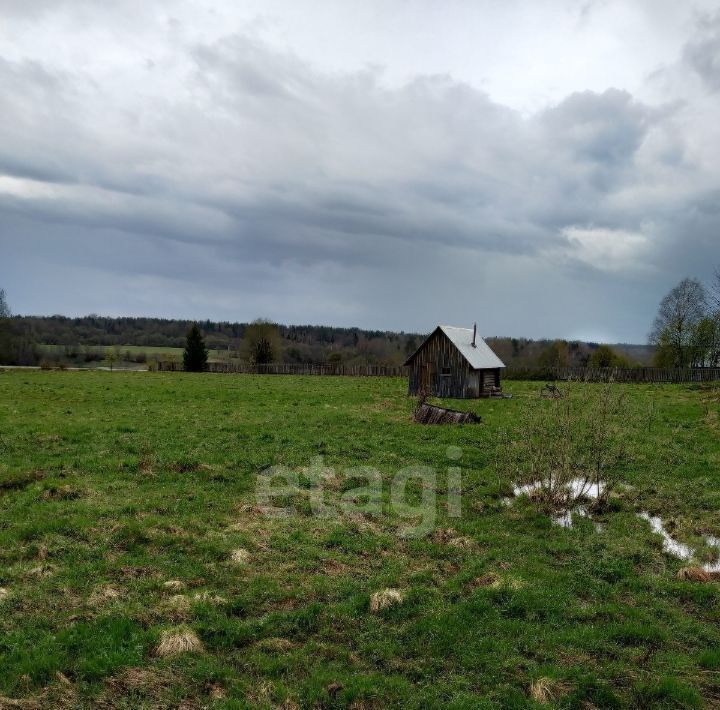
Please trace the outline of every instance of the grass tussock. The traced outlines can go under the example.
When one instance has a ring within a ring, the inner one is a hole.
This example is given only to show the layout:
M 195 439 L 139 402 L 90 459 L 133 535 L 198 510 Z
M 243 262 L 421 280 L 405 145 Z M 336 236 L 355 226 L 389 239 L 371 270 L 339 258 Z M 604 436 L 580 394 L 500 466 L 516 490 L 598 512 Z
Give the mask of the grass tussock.
M 371 594 L 369 607 L 371 612 L 375 613 L 380 611 L 402 603 L 405 598 L 405 593 L 397 589 L 387 588 Z
M 169 580 L 163 583 L 163 587 L 169 590 L 177 590 L 177 591 L 185 589 L 186 586 L 185 583 L 179 580 Z
M 239 548 L 231 552 L 230 558 L 233 563 L 240 565 L 248 565 L 251 559 L 251 556 L 248 550 L 243 548 Z
M 566 685 L 561 682 L 551 678 L 545 677 L 541 677 L 532 682 L 529 689 L 529 693 L 533 700 L 541 704 L 547 704 L 557 702 L 567 691 Z
M 119 599 L 122 597 L 122 592 L 116 587 L 111 585 L 107 585 L 94 590 L 90 596 L 88 601 L 93 606 L 100 606 Z
M 176 656 L 186 653 L 199 653 L 204 651 L 204 647 L 200 639 L 191 628 L 184 627 L 180 627 L 174 629 L 164 630 L 161 634 L 160 640 L 155 650 L 155 656 L 162 657 Z
M 678 571 L 676 576 L 678 580 L 706 583 L 712 581 L 711 574 L 699 567 L 688 566 L 682 568 Z

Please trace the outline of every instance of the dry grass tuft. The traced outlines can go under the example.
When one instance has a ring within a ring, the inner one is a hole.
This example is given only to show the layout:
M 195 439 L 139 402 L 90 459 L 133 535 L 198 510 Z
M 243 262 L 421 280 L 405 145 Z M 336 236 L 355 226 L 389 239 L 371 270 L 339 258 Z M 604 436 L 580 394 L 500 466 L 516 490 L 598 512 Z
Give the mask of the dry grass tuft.
M 285 652 L 296 648 L 297 644 L 290 640 L 290 639 L 278 637 L 268 637 L 257 642 L 256 646 L 265 650 L 275 652 Z
M 210 592 L 204 591 L 193 595 L 193 600 L 195 601 L 208 603 L 213 604 L 224 604 L 227 600 L 223 597 Z
M 208 687 L 208 693 L 211 699 L 216 700 L 221 700 L 226 698 L 227 696 L 225 689 L 219 684 L 215 683 Z
M 121 597 L 121 592 L 116 587 L 109 585 L 93 591 L 88 600 L 91 605 L 96 606 L 100 606 L 108 602 L 112 601 Z
M 406 595 L 398 589 L 386 588 L 386 589 L 373 593 L 370 598 L 370 612 L 377 612 L 403 602 Z
M 456 530 L 452 528 L 447 529 L 437 529 L 434 533 L 433 538 L 436 543 L 455 547 L 465 549 L 473 547 L 475 544 L 473 539 L 465 536 L 460 536 Z
M 565 693 L 567 689 L 565 685 L 554 679 L 545 677 L 541 677 L 532 682 L 530 686 L 530 695 L 537 703 L 545 704 L 556 701 Z
M 170 590 L 181 590 L 185 588 L 185 583 L 179 580 L 170 580 L 163 583 L 163 587 Z
M 198 636 L 190 629 L 186 627 L 181 627 L 173 629 L 167 630 L 162 632 L 160 641 L 154 653 L 160 657 L 174 656 L 191 652 L 200 652 L 204 651 L 204 647 Z
M 1 602 L 6 599 L 9 595 L 9 591 L 8 589 L 4 587 L 0 587 L 0 602 Z
M 32 568 L 27 571 L 26 576 L 35 577 L 42 577 L 42 578 L 51 576 L 54 573 L 55 569 L 52 565 L 48 564 L 42 564 Z
M 478 577 L 473 580 L 471 584 L 474 587 L 494 587 L 498 586 L 500 581 L 497 575 L 493 572 L 489 572 Z
M 178 594 L 168 597 L 165 601 L 168 605 L 177 608 L 189 608 L 190 604 L 188 597 L 182 594 Z
M 176 594 L 161 600 L 160 607 L 163 613 L 167 615 L 172 621 L 181 621 L 187 618 L 191 607 L 191 601 L 187 596 L 180 594 Z
M 249 551 L 243 548 L 239 548 L 231 552 L 231 562 L 238 564 L 248 564 L 250 561 L 250 555 Z
M 679 580 L 707 583 L 711 581 L 711 575 L 703 569 L 699 567 L 683 567 L 678 572 L 676 576 Z
M 474 541 L 468 537 L 463 537 L 461 536 L 452 538 L 448 541 L 448 545 L 459 548 L 464 549 L 468 549 L 474 547 Z
M 132 697 L 136 702 L 132 707 L 167 707 L 171 705 L 162 701 L 173 684 L 173 677 L 168 673 L 148 668 L 130 667 L 123 671 L 119 675 L 107 678 L 105 691 L 96 702 L 94 707 L 103 708 L 114 708 L 121 705 L 120 698 Z M 140 698 L 153 701 L 151 703 L 139 703 Z

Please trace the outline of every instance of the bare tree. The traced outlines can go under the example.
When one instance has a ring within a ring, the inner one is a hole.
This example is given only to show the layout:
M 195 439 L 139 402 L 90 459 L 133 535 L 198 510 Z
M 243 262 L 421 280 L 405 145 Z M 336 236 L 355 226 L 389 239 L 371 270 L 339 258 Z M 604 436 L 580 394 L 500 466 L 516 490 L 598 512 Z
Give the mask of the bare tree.
M 11 315 L 11 311 L 8 305 L 6 298 L 6 293 L 4 289 L 0 289 L 0 318 L 9 318 Z
M 720 319 L 720 267 L 715 270 L 713 281 L 711 285 L 710 298 L 716 319 Z
M 707 314 L 707 293 L 701 282 L 696 279 L 685 278 L 662 299 L 649 339 L 658 347 L 658 353 L 665 363 L 677 367 L 688 366 L 691 356 L 690 350 L 693 337 L 698 325 Z

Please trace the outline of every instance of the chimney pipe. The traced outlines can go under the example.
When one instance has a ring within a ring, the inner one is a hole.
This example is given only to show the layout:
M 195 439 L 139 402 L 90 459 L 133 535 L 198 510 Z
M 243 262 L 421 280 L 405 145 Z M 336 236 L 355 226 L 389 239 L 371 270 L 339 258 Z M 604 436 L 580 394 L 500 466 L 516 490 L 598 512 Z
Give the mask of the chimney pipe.
M 476 338 L 477 328 L 477 324 L 475 323 L 473 328 L 473 332 L 472 347 L 475 348 L 476 346 Z

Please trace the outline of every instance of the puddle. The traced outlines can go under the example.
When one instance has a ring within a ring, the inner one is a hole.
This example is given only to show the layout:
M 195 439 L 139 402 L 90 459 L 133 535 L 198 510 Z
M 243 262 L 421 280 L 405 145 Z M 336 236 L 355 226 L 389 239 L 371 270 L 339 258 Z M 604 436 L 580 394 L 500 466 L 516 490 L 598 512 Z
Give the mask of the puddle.
M 638 514 L 639 517 L 647 521 L 650 525 L 654 533 L 661 535 L 663 539 L 663 550 L 667 553 L 678 558 L 686 561 L 692 559 L 694 552 L 692 548 L 673 539 L 665 528 L 661 518 L 643 512 Z
M 564 491 L 568 499 L 572 501 L 584 498 L 595 500 L 605 491 L 606 485 L 603 481 L 595 483 L 591 482 L 581 477 L 572 480 L 564 486 L 558 488 L 558 492 Z M 541 481 L 520 486 L 516 485 L 513 486 L 513 493 L 515 497 L 523 495 L 531 495 L 544 487 Z
M 580 476 L 557 490 L 564 492 L 565 498 L 570 505 L 566 512 L 553 515 L 551 519 L 553 523 L 567 529 L 573 528 L 573 516 L 589 518 L 590 514 L 586 506 L 576 505 L 577 501 L 586 499 L 595 500 L 604 493 L 606 485 L 603 481 L 593 483 Z M 513 486 L 513 498 L 503 498 L 503 506 L 512 506 L 514 499 L 523 495 L 530 496 L 543 488 L 543 484 L 538 482 Z M 596 523 L 596 530 L 601 530 L 600 526 Z
M 585 518 L 591 518 L 588 507 L 578 503 L 582 500 L 596 500 L 606 491 L 606 483 L 602 481 L 593 483 L 583 478 L 576 478 L 563 487 L 566 493 L 566 499 L 569 504 L 568 511 L 550 516 L 554 524 L 566 529 L 572 529 L 574 516 Z M 657 516 L 653 516 L 646 512 L 641 512 L 636 515 L 649 523 L 653 532 L 662 536 L 664 552 L 684 561 L 691 561 L 695 556 L 695 550 L 691 547 L 674 539 L 666 529 L 661 518 Z M 523 495 L 531 496 L 537 491 L 542 489 L 541 481 L 529 484 L 521 485 L 513 485 L 513 497 L 502 498 L 502 504 L 507 507 L 512 506 L 515 499 Z M 707 545 L 716 549 L 719 555 L 715 562 L 703 564 L 702 569 L 709 573 L 720 573 L 720 537 L 706 536 L 705 541 Z M 602 523 L 592 522 L 596 532 L 602 532 L 605 527 Z
M 695 550 L 689 546 L 674 539 L 665 528 L 661 518 L 657 516 L 651 516 L 648 512 L 638 513 L 639 517 L 647 521 L 655 533 L 660 535 L 663 539 L 663 549 L 666 553 L 685 561 L 691 561 L 695 555 Z M 720 557 L 716 562 L 703 564 L 702 569 L 709 573 L 716 572 L 720 572 Z M 720 539 L 713 536 L 708 536 L 704 538 L 708 545 L 715 548 L 720 552 Z
M 591 517 L 588 511 L 585 507 L 579 507 L 561 514 L 555 515 L 551 517 L 552 522 L 564 528 L 569 529 L 573 527 L 573 516 L 587 518 Z

